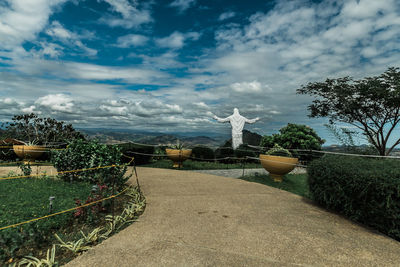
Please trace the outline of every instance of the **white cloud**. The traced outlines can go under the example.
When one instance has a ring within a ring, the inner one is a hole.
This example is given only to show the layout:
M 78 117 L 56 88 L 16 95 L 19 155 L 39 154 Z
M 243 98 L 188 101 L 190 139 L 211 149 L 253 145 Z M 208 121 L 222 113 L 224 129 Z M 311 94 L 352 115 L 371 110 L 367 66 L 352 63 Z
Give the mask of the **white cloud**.
M 47 25 L 49 16 L 53 13 L 53 8 L 65 2 L 67 0 L 7 0 L 8 3 L 0 9 L 0 49 L 12 49 L 16 46 L 18 46 L 27 40 L 31 40 L 35 39 L 37 34 Z
M 176 49 L 182 48 L 185 44 L 186 39 L 187 40 L 191 40 L 195 41 L 199 39 L 200 35 L 199 33 L 195 32 L 181 33 L 176 31 L 167 37 L 156 39 L 156 44 L 161 47 Z
M 173 7 L 178 8 L 179 12 L 183 12 L 190 8 L 196 4 L 196 0 L 173 0 L 175 1 L 171 2 L 169 6 Z
M 74 109 L 74 104 L 70 96 L 63 94 L 50 94 L 39 98 L 35 101 L 35 105 L 48 108 L 52 111 L 70 112 Z
M 351 19 L 355 18 L 359 18 L 363 19 L 367 18 L 376 17 L 378 14 L 378 12 L 386 12 L 391 10 L 396 4 L 396 0 L 384 0 L 380 1 L 370 0 L 361 0 L 355 1 L 353 0 L 345 2 L 340 15 Z
M 77 35 L 64 28 L 58 21 L 53 21 L 49 27 L 45 32 L 50 36 L 56 37 L 62 39 L 76 39 L 77 37 Z
M 236 13 L 232 11 L 227 11 L 229 12 L 225 12 L 221 14 L 220 15 L 218 19 L 220 21 L 226 20 L 235 16 L 236 14 Z
M 157 66 L 158 70 L 159 69 L 178 68 L 185 67 L 185 64 L 184 64 L 178 60 L 178 58 L 179 54 L 175 51 L 171 51 L 171 50 L 160 55 L 154 56 L 148 56 L 143 54 L 137 55 L 133 53 L 130 54 L 129 57 L 137 57 L 142 59 L 143 61 L 143 66 L 146 67 Z
M 119 107 L 117 106 L 111 106 L 101 105 L 100 108 L 101 110 L 105 111 L 111 115 L 116 115 L 120 116 L 123 115 L 127 115 L 128 111 L 128 108 L 124 106 Z
M 73 49 L 76 49 L 83 52 L 86 56 L 92 57 L 96 56 L 98 52 L 97 50 L 90 48 L 83 44 L 81 40 L 88 37 L 92 37 L 91 33 L 87 32 L 83 35 L 78 34 L 70 31 L 66 29 L 63 25 L 57 21 L 53 21 L 46 30 L 46 34 L 60 41 L 65 45 Z M 56 51 L 52 49 L 53 54 L 59 55 L 59 51 L 60 49 Z M 54 48 L 54 45 L 49 44 L 48 46 Z
M 202 109 L 209 109 L 210 108 L 206 103 L 202 102 L 197 102 L 199 103 L 195 103 L 193 104 Z
M 267 91 L 264 89 L 268 89 L 270 88 L 266 85 L 263 86 L 261 83 L 255 80 L 255 81 L 250 82 L 234 83 L 231 86 L 232 89 L 237 92 L 244 93 L 256 93 L 263 92 Z
M 127 34 L 129 35 L 122 36 L 117 39 L 117 45 L 118 47 L 127 48 L 133 46 L 141 46 L 147 43 L 149 39 L 149 38 L 143 35 L 135 34 Z
M 142 83 L 144 84 L 153 83 L 153 79 L 161 78 L 165 78 L 166 75 L 158 71 L 138 68 L 134 68 L 126 67 L 128 68 L 118 67 L 104 66 L 91 64 L 81 63 L 71 63 L 73 62 L 65 64 L 68 66 L 64 70 L 68 76 L 72 78 L 92 80 L 123 80 L 138 84 Z
M 14 60 L 14 69 L 19 71 L 21 74 L 32 75 L 51 75 L 55 77 L 61 77 L 65 79 L 92 80 L 98 81 L 101 80 L 120 80 L 136 84 L 159 84 L 169 77 L 166 73 L 156 70 L 136 67 L 120 67 L 83 63 L 49 60 L 34 58 L 26 58 L 22 57 Z
M 36 110 L 35 111 L 36 107 L 33 105 L 30 106 L 25 108 L 23 108 L 20 110 L 24 113 L 34 113 L 41 114 L 41 112 Z
M 146 9 L 139 9 L 138 6 L 139 6 L 138 1 L 118 0 L 103 0 L 111 6 L 112 11 L 118 13 L 123 17 L 110 16 L 104 17 L 99 21 L 103 22 L 112 27 L 117 27 L 132 28 L 137 27 L 143 24 L 148 23 L 153 21 L 150 14 L 150 11 Z
M 41 42 L 40 44 L 42 48 L 39 53 L 40 54 L 43 56 L 48 56 L 52 58 L 57 58 L 63 54 L 62 49 L 63 51 L 63 47 L 60 46 L 60 45 L 52 43 Z

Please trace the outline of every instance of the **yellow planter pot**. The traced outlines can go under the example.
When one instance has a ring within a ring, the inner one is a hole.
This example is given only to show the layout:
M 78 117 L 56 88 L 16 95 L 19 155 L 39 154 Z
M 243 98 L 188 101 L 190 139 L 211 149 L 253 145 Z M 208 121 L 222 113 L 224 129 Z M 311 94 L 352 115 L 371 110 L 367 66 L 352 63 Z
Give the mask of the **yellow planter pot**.
M 166 152 L 168 156 L 173 162 L 174 163 L 173 166 L 174 168 L 178 168 L 182 167 L 182 163 L 188 158 L 189 158 L 192 152 L 192 150 L 188 149 L 178 150 L 180 149 L 166 149 Z
M 290 172 L 295 168 L 298 163 L 298 159 L 297 158 L 293 158 L 260 154 L 259 156 L 261 164 L 262 164 L 263 168 L 267 170 L 268 171 L 270 176 L 277 182 L 282 182 L 283 176 Z
M 39 157 L 46 151 L 46 148 L 42 146 L 38 146 L 32 145 L 33 146 L 21 145 L 13 145 L 13 149 L 15 153 L 19 158 L 23 159 L 25 164 L 30 163 L 28 162 L 33 162 Z

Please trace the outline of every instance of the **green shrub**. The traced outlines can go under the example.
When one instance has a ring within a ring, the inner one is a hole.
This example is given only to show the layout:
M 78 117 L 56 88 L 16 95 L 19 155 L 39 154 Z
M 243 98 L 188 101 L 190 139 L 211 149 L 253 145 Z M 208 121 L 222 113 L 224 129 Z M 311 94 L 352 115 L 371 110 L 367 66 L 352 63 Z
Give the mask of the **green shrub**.
M 326 155 L 321 158 L 312 162 L 308 167 L 308 181 L 311 198 L 323 206 L 341 213 L 353 220 L 372 227 L 400 241 L 400 161 L 393 159 L 369 159 L 345 156 Z
M 325 140 L 321 139 L 315 131 L 310 127 L 305 125 L 293 124 L 289 123 L 288 125 L 284 127 L 279 130 L 279 134 L 274 134 L 271 136 L 263 136 L 259 146 L 265 147 L 267 149 L 272 148 L 276 143 L 282 147 L 290 150 L 293 149 L 316 150 L 321 150 L 321 147 Z M 293 156 L 299 158 L 299 160 L 306 164 L 318 156 L 319 154 L 316 155 L 309 152 L 299 152 L 293 151 Z
M 123 144 L 119 144 L 118 147 L 120 147 L 121 151 L 122 154 L 130 157 L 134 157 L 136 165 L 140 165 L 147 164 L 151 161 L 152 157 L 153 156 L 145 155 L 138 154 L 136 153 L 149 154 L 154 154 L 154 146 L 146 145 L 142 145 L 131 143 L 125 143 Z M 122 156 L 122 162 L 127 163 L 131 161 L 131 159 L 124 156 Z M 133 162 L 130 164 L 133 165 Z
M 266 154 L 269 155 L 275 156 L 288 157 L 292 157 L 292 153 L 291 153 L 286 149 L 285 149 L 277 144 L 276 144 L 269 150 L 268 150 Z
M 122 187 L 129 178 L 124 176 L 128 167 L 124 166 L 117 166 L 123 164 L 121 160 L 121 152 L 119 146 L 108 146 L 104 144 L 101 144 L 96 141 L 91 141 L 75 140 L 69 144 L 67 149 L 59 151 L 55 151 L 52 157 L 52 161 L 57 171 L 66 171 L 113 165 L 117 165 L 116 167 L 112 167 L 80 172 L 67 173 L 60 175 L 61 179 L 68 181 L 84 181 L 93 184 L 104 184 L 111 187 L 114 183 L 117 188 Z
M 194 148 L 193 146 L 192 153 L 193 157 L 208 161 L 214 161 L 215 155 L 214 150 L 206 146 L 195 146 Z

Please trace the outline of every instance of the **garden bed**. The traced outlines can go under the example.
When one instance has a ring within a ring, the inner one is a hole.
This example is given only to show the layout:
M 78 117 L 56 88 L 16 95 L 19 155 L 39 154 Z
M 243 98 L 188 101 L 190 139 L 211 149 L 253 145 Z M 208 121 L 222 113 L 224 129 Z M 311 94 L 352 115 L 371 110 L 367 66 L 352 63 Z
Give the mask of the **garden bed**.
M 0 231 L 0 262 L 15 262 L 25 256 L 33 256 L 39 258 L 46 258 L 46 250 L 59 243 L 53 234 L 57 233 L 64 241 L 74 241 L 82 237 L 81 231 L 86 234 L 98 227 L 103 227 L 108 223 L 105 218 L 107 214 L 112 214 L 112 200 L 101 201 L 101 207 L 107 207 L 96 213 L 90 207 L 85 209 L 85 216 L 77 216 L 77 210 L 58 215 L 12 228 L 5 229 Z M 44 176 L 40 178 L 25 178 L 0 181 L 0 227 L 14 224 L 50 214 L 49 205 L 49 197 L 54 196 L 52 213 L 69 209 L 76 207 L 76 200 L 79 199 L 83 205 L 92 191 L 92 185 L 81 182 L 69 183 L 53 177 Z M 66 263 L 77 255 L 66 249 L 62 249 L 56 246 L 56 257 L 58 263 Z M 114 206 L 114 212 L 116 216 L 121 213 L 130 197 L 123 194 L 115 199 Z M 101 239 L 90 244 L 95 245 Z
M 183 162 L 183 166 L 180 170 L 200 170 L 223 169 L 242 169 L 244 164 L 240 163 L 236 163 L 228 164 L 217 162 L 199 161 L 187 160 Z M 157 160 L 149 164 L 143 165 L 141 166 L 145 167 L 162 168 L 171 169 L 175 169 L 177 168 L 173 168 L 173 163 L 171 160 L 163 159 L 161 160 Z M 243 167 L 251 169 L 254 168 L 261 168 L 261 165 L 258 163 L 245 163 Z

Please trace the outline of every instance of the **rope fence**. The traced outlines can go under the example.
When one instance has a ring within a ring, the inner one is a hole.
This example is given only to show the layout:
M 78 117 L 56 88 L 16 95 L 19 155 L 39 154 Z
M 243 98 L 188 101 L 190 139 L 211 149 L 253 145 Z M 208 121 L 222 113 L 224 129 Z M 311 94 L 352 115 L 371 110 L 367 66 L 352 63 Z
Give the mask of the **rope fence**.
M 35 218 L 25 221 L 6 226 L 0 227 L 0 231 L 7 229 L 12 228 L 26 224 L 41 220 L 51 217 L 69 212 L 82 208 L 94 205 L 94 204 L 106 201 L 106 200 L 113 199 L 119 196 L 128 190 L 128 189 L 132 187 L 131 185 L 124 189 L 120 192 L 104 198 L 72 208 L 64 210 L 43 216 Z M 81 172 L 99 169 L 109 168 L 113 168 L 117 167 L 126 166 L 134 162 L 134 157 L 123 155 L 126 157 L 131 159 L 129 163 L 117 165 L 115 164 L 106 166 L 102 166 L 90 168 L 72 170 L 66 171 L 61 171 L 53 175 Z M 44 175 L 42 174 L 34 175 L 26 175 L 7 177 L 0 178 L 0 180 L 7 180 L 21 178 L 36 177 Z M 134 172 L 136 177 L 136 183 L 140 193 L 140 186 L 136 168 L 135 163 L 133 168 L 132 173 Z
M 3 230 L 10 228 L 13 228 L 22 225 L 30 223 L 36 221 L 44 219 L 58 215 L 62 214 L 79 209 L 85 207 L 87 207 L 106 200 L 114 198 L 118 196 L 127 191 L 130 187 L 126 187 L 126 188 L 117 194 L 98 200 L 88 203 L 69 209 L 61 211 L 51 214 L 36 218 L 22 222 L 6 226 L 2 227 L 0 227 L 0 231 Z

